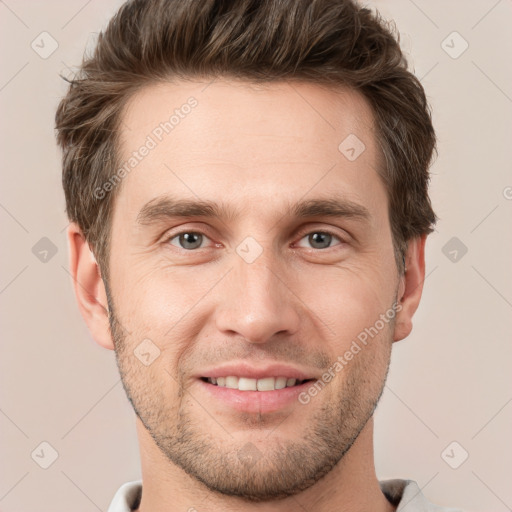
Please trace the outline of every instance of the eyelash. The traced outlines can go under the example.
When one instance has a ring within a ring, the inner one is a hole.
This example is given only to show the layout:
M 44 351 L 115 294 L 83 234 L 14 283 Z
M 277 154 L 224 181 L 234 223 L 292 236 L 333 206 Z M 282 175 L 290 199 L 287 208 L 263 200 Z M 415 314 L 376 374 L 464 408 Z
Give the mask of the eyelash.
M 327 229 L 315 229 L 311 230 L 300 231 L 297 236 L 300 236 L 299 241 L 309 235 L 316 233 L 325 234 L 329 235 L 341 243 L 337 245 L 342 245 L 346 244 L 346 241 L 342 239 L 339 235 L 332 231 Z M 324 249 L 320 249 L 310 248 L 311 250 L 318 251 L 326 251 L 334 248 L 337 246 L 331 246 Z
M 209 239 L 208 235 L 203 232 L 199 230 L 185 230 L 175 233 L 169 235 L 164 238 L 164 243 L 169 244 L 178 249 L 189 253 L 198 251 L 205 248 L 201 247 L 196 249 L 185 249 L 181 247 L 177 247 L 170 243 L 173 239 L 177 238 L 181 235 L 186 234 L 198 234 L 203 236 Z M 312 230 L 308 230 L 300 231 L 296 236 L 300 236 L 299 241 L 311 234 L 317 233 L 326 234 L 331 236 L 336 239 L 341 243 L 338 245 L 342 245 L 346 243 L 339 235 L 328 229 L 314 229 Z M 310 250 L 317 251 L 326 251 L 332 249 L 337 246 L 333 246 L 322 249 L 309 248 Z

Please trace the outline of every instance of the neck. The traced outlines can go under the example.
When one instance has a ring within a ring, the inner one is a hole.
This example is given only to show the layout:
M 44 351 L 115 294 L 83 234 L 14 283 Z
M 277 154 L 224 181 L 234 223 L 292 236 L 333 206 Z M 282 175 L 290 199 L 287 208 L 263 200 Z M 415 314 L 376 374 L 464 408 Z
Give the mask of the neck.
M 336 510 L 340 512 L 354 512 L 371 510 L 377 512 L 392 512 L 396 509 L 387 500 L 381 490 L 375 473 L 373 454 L 373 418 L 370 419 L 350 449 L 343 458 L 330 472 L 309 488 L 293 496 L 281 500 L 259 503 L 246 502 L 240 498 L 213 493 L 208 489 L 165 458 L 139 419 L 135 418 L 140 447 L 143 490 L 141 502 L 136 512 L 168 512 L 208 510 L 210 512 L 230 511 L 247 512 L 294 512 L 299 509 L 321 512 Z

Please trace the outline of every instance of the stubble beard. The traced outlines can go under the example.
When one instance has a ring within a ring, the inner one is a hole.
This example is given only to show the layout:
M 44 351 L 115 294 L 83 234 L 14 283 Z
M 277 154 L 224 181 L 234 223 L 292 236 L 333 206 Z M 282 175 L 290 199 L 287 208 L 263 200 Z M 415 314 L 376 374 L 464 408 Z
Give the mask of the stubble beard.
M 125 392 L 135 412 L 161 452 L 170 463 L 180 468 L 210 491 L 220 495 L 237 497 L 248 502 L 262 502 L 282 499 L 300 493 L 313 485 L 340 463 L 372 416 L 382 393 L 389 369 L 392 325 L 380 335 L 388 339 L 373 340 L 372 343 L 382 343 L 390 349 L 377 355 L 386 359 L 388 363 L 375 365 L 375 352 L 365 348 L 306 406 L 297 402 L 296 409 L 281 425 L 294 421 L 304 423 L 300 439 L 288 440 L 279 435 L 280 425 L 270 429 L 264 443 L 251 442 L 251 433 L 247 428 L 242 435 L 237 427 L 237 438 L 229 434 L 230 426 L 224 418 L 215 418 L 207 413 L 208 404 L 197 405 L 197 401 L 183 385 L 183 376 L 173 377 L 169 374 L 154 375 L 141 365 L 133 353 L 135 346 L 124 333 L 120 323 L 114 312 L 112 301 L 107 292 L 111 332 L 115 346 L 116 359 Z M 264 416 L 247 415 L 257 434 L 269 419 Z M 179 387 L 176 395 L 170 397 L 166 390 L 176 390 L 176 382 Z M 307 412 L 307 407 L 315 407 L 314 414 Z M 385 368 L 378 374 L 373 374 L 375 368 Z M 201 417 L 194 416 L 193 411 L 200 411 Z M 221 432 L 216 437 L 211 432 Z M 344 379 L 341 387 L 339 380 Z

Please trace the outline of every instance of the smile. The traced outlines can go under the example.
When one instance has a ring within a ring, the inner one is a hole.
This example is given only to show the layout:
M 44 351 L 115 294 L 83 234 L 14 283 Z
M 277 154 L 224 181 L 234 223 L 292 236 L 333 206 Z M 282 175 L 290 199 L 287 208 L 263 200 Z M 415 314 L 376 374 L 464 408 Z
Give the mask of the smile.
M 202 380 L 214 385 L 231 389 L 236 389 L 240 391 L 272 391 L 301 385 L 306 382 L 313 379 L 300 380 L 295 378 L 277 377 L 251 378 L 232 376 L 228 376 L 224 377 L 203 377 Z

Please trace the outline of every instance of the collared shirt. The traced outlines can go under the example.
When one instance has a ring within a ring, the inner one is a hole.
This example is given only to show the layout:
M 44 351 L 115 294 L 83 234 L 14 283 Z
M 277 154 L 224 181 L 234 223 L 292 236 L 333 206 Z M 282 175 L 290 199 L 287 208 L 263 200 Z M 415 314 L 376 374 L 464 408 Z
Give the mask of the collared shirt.
M 379 481 L 382 491 L 390 503 L 397 507 L 396 512 L 463 512 L 459 509 L 442 507 L 430 503 L 423 494 L 415 481 L 395 479 L 393 480 Z M 124 483 L 115 494 L 107 512 L 131 512 L 137 509 L 140 503 L 142 492 L 142 480 Z

